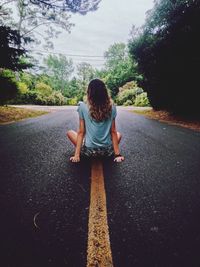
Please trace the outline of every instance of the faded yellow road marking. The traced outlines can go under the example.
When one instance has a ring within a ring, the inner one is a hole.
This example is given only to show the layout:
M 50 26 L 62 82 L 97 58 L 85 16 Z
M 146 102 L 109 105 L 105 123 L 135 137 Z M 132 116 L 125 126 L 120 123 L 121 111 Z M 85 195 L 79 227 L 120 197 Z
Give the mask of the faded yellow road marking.
M 108 225 L 107 220 L 106 197 L 104 183 L 103 171 L 103 167 L 101 161 L 94 160 L 92 164 L 91 175 L 91 192 L 90 199 L 89 222 L 88 238 L 87 261 L 87 267 L 113 267 L 112 255 L 111 251 Z

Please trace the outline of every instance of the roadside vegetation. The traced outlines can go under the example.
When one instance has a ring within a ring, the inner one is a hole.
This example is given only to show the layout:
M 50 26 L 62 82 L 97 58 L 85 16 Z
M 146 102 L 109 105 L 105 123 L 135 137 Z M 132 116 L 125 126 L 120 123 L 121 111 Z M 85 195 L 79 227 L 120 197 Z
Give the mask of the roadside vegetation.
M 15 121 L 21 120 L 26 118 L 30 118 L 42 115 L 49 113 L 45 111 L 34 110 L 21 108 L 20 108 L 5 106 L 0 106 L 0 124 L 3 124 Z
M 103 79 L 109 90 L 111 96 L 118 105 L 131 105 L 146 106 L 150 105 L 148 99 L 147 94 L 137 85 L 141 77 L 136 70 L 136 64 L 131 61 L 126 45 L 122 43 L 117 43 L 110 46 L 104 55 L 105 57 L 105 68 L 100 70 L 93 68 L 89 63 L 83 62 L 75 66 L 74 65 L 72 60 L 63 55 L 50 55 L 45 58 L 39 74 L 33 73 L 29 71 L 18 70 L 16 76 L 16 71 L 9 69 L 1 69 L 0 74 L 3 79 L 0 89 L 0 95 L 3 103 L 10 104 L 26 104 L 49 105 L 77 105 L 78 102 L 83 100 L 86 93 L 87 86 L 90 80 L 97 77 Z M 8 84 L 12 85 L 12 90 L 8 90 Z M 75 70 L 77 75 L 73 75 Z
M 197 119 L 191 119 L 191 117 L 189 117 L 173 114 L 167 111 L 156 111 L 152 109 L 153 110 L 134 110 L 133 112 L 138 114 L 143 115 L 149 118 L 157 120 L 163 122 L 179 126 L 187 128 L 198 131 L 200 131 L 200 121 Z
M 150 103 L 155 110 L 166 110 L 175 114 L 200 118 L 199 91 L 200 48 L 200 19 L 200 1 L 193 0 L 189 1 L 185 0 L 160 0 L 156 1 L 153 9 L 148 11 L 145 24 L 140 29 L 132 28 L 132 37 L 129 43 L 129 51 L 133 60 L 138 63 L 138 71 L 143 77 L 139 84 L 148 95 Z

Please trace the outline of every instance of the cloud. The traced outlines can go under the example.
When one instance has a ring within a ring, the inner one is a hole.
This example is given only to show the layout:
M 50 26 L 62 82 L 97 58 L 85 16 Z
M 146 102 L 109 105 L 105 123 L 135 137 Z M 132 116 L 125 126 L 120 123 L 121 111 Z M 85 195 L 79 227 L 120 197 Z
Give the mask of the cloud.
M 102 55 L 108 48 L 112 44 L 116 42 L 127 42 L 132 25 L 140 26 L 144 23 L 145 19 L 145 12 L 153 7 L 153 0 L 102 0 L 97 11 L 91 12 L 84 16 L 76 14 L 72 16 L 71 21 L 76 24 L 72 29 L 70 34 L 63 32 L 55 41 L 55 51 L 62 51 L 63 53 L 67 53 L 91 55 Z M 90 63 L 94 66 L 100 65 L 99 61 L 94 62 L 94 60 Z M 79 59 L 81 62 L 82 58 Z

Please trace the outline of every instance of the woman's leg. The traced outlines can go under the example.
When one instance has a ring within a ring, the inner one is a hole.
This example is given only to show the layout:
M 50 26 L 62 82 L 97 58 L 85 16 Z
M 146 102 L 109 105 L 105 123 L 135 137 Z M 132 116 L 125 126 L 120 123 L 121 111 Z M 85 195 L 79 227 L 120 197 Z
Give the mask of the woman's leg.
M 66 135 L 67 135 L 67 136 L 72 143 L 76 146 L 77 140 L 77 132 L 73 131 L 74 130 L 69 130 Z M 117 132 L 118 142 L 119 144 L 120 142 L 122 137 L 121 133 Z
M 74 146 L 76 146 L 77 140 L 77 132 L 73 131 L 74 130 L 69 130 L 66 135 L 67 135 L 67 136 L 71 142 L 72 142 Z
M 120 142 L 122 137 L 121 133 L 117 132 L 118 142 L 119 144 Z

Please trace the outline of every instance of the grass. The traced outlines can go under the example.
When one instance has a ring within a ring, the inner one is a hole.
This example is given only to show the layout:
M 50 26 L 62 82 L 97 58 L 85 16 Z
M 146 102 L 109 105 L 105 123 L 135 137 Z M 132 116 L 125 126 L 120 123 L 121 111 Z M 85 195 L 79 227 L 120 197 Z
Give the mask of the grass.
M 132 112 L 143 115 L 152 119 L 154 119 L 171 124 L 180 126 L 191 129 L 195 130 L 200 131 L 200 121 L 194 120 L 190 120 L 183 117 L 178 116 L 170 114 L 169 112 L 165 111 L 146 110 L 135 110 Z
M 0 106 L 0 124 L 4 124 L 17 121 L 28 118 L 30 118 L 38 116 L 49 113 L 50 112 L 42 111 L 20 108 L 5 106 Z

